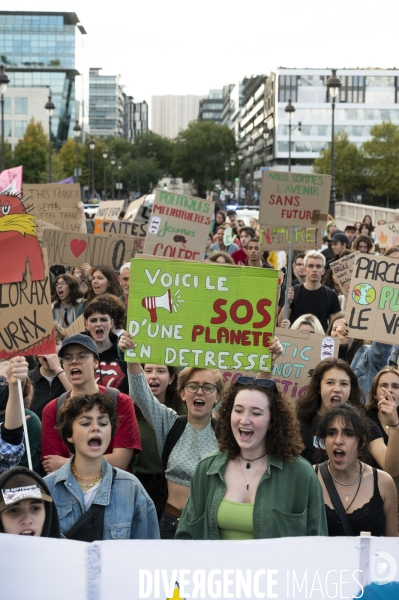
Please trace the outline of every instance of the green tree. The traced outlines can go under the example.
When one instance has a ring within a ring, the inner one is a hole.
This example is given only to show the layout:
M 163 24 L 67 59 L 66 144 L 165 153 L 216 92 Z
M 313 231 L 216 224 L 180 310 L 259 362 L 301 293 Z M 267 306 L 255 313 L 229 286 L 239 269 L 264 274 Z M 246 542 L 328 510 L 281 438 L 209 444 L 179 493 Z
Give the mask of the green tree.
M 40 182 L 41 174 L 47 169 L 48 159 L 48 137 L 44 132 L 41 122 L 35 122 L 32 117 L 23 136 L 17 143 L 14 152 L 14 165 L 23 165 L 23 183 L 36 183 Z
M 364 182 L 364 160 L 361 152 L 356 145 L 350 142 L 346 131 L 339 131 L 334 138 L 334 159 L 335 185 L 337 194 L 344 202 L 346 194 L 350 194 L 360 190 Z M 329 174 L 331 171 L 331 147 L 320 151 L 320 157 L 315 160 L 313 164 L 313 172 L 320 174 Z
M 212 181 L 216 179 L 224 179 L 225 175 L 224 164 L 237 149 L 233 132 L 227 126 L 223 126 L 210 122 L 191 122 L 186 130 L 180 132 L 175 142 L 174 164 L 173 169 L 174 175 L 182 177 L 184 181 L 193 181 L 197 190 L 198 195 L 202 196 L 210 186 Z
M 399 126 L 387 121 L 372 126 L 370 133 L 372 138 L 363 144 L 363 149 L 367 172 L 367 186 L 372 195 L 381 197 L 386 196 L 386 205 L 388 208 L 390 199 L 399 199 Z

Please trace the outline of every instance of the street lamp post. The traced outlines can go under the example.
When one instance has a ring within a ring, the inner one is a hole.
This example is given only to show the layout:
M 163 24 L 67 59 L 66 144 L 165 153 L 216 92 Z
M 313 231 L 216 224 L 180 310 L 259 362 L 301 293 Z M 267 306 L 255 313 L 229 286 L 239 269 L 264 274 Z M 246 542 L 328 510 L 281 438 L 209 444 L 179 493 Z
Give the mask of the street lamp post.
M 118 172 L 118 198 L 120 201 L 121 197 L 121 187 L 120 174 L 122 167 L 122 162 L 119 160 L 117 164 Z
M 265 168 L 267 165 L 267 140 L 271 131 L 266 123 L 264 127 L 263 126 L 262 135 L 264 140 L 265 154 L 264 158 L 265 160 Z
M 291 169 L 291 128 L 292 130 L 291 119 L 292 113 L 296 112 L 295 111 L 295 107 L 292 104 L 291 99 L 289 99 L 287 105 L 284 110 L 288 114 L 289 120 L 289 143 L 288 152 L 289 150 L 288 159 L 288 170 L 290 173 Z
M 111 169 L 112 187 L 112 199 L 115 199 L 114 186 L 114 167 L 116 163 L 116 158 L 114 154 L 112 154 L 111 157 L 110 161 L 111 163 Z
M 106 160 L 108 156 L 108 151 L 105 145 L 102 152 L 102 154 L 104 161 L 104 198 L 106 201 L 107 197 L 106 178 Z
M 76 159 L 75 172 L 75 176 L 78 177 L 80 176 L 79 169 L 79 152 L 78 145 L 81 132 L 81 128 L 77 119 L 75 125 L 73 129 L 75 138 L 76 146 Z
M 331 150 L 331 164 L 330 171 L 332 179 L 331 180 L 331 186 L 329 206 L 329 213 L 333 218 L 335 215 L 335 204 L 336 200 L 335 179 L 334 149 L 334 128 L 335 106 L 335 99 L 339 92 L 342 83 L 340 79 L 336 74 L 337 69 L 332 69 L 332 75 L 328 78 L 327 83 L 327 89 L 329 92 L 332 99 L 332 127 Z
M 89 146 L 91 153 L 91 157 L 92 177 L 92 195 L 94 194 L 95 186 L 94 164 L 94 157 L 95 141 L 93 137 L 91 137 L 89 141 Z M 96 197 L 92 199 L 96 200 Z
M 238 163 L 238 180 L 239 178 L 238 187 L 238 203 L 240 202 L 241 196 L 241 163 L 243 158 L 243 154 L 242 150 L 239 150 L 237 154 Z
M 51 183 L 52 181 L 52 155 L 51 132 L 51 119 L 54 112 L 55 106 L 53 102 L 52 103 L 51 90 L 50 92 L 47 103 L 45 104 L 45 108 L 48 114 L 49 120 L 49 165 L 48 182 Z
M 10 81 L 5 71 L 5 67 L 1 63 L 0 68 L 0 82 L 1 104 L 1 171 L 4 171 L 5 167 L 5 160 L 4 139 L 4 93 L 6 92 L 7 86 Z
M 230 167 L 229 162 L 226 161 L 224 165 L 225 173 L 225 184 L 228 190 L 228 183 L 227 179 L 228 177 L 227 173 L 228 173 Z
M 250 204 L 254 203 L 253 202 L 253 153 L 255 145 L 253 140 L 251 139 L 248 144 L 248 148 L 250 152 Z
M 233 194 L 235 194 L 234 183 L 234 176 L 233 169 L 235 165 L 235 156 L 232 155 L 230 159 L 231 170 L 231 174 L 232 190 Z

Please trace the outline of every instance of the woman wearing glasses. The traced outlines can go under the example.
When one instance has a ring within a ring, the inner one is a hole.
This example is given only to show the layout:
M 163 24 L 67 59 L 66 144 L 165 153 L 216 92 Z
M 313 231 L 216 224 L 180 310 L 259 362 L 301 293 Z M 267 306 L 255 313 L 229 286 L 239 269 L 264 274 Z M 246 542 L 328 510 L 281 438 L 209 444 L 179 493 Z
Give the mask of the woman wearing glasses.
M 279 391 L 274 381 L 261 378 L 239 377 L 226 393 L 219 411 L 218 429 L 220 448 L 198 463 L 191 478 L 189 498 L 181 517 L 175 539 L 221 540 L 236 540 L 304 536 L 327 535 L 326 520 L 321 489 L 311 465 L 300 456 L 302 445 L 298 423 L 289 400 Z
M 63 274 L 57 276 L 54 283 L 54 287 L 57 298 L 52 304 L 53 319 L 59 323 L 61 327 L 66 328 L 74 322 L 83 312 L 82 295 L 80 289 L 80 281 L 73 275 Z
M 212 410 L 219 401 L 223 388 L 223 379 L 220 371 L 215 369 L 185 368 L 178 376 L 178 393 L 187 407 L 187 418 L 179 417 L 175 411 L 158 402 L 147 383 L 145 376 L 139 363 L 128 363 L 129 393 L 141 410 L 148 423 L 154 428 L 160 453 L 164 461 L 167 487 L 167 498 L 164 510 L 160 518 L 161 539 L 173 539 L 183 509 L 188 499 L 191 474 L 200 460 L 218 448 L 218 442 L 214 430 L 215 423 L 212 418 Z M 120 338 L 119 348 L 124 351 L 135 347 L 134 339 L 125 331 Z M 270 347 L 271 351 L 281 355 L 282 348 L 279 341 L 275 339 Z

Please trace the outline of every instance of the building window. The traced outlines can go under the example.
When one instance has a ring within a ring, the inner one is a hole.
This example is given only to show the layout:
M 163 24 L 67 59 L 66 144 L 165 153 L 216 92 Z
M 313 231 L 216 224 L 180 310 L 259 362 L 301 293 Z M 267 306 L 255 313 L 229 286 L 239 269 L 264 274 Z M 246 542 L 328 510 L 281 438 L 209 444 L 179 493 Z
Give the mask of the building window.
M 14 123 L 15 137 L 19 138 L 23 137 L 28 124 L 26 120 L 23 121 L 17 120 Z
M 14 107 L 15 114 L 19 114 L 26 115 L 28 114 L 28 102 L 27 98 L 15 98 L 15 102 Z
M 9 137 L 12 136 L 12 121 L 8 120 L 4 120 L 4 135 L 5 137 Z
M 11 114 L 11 98 L 6 96 L 4 96 L 4 114 Z
M 290 98 L 293 103 L 297 102 L 298 94 L 298 82 L 299 76 L 295 75 L 279 75 L 279 102 L 287 102 Z
M 339 102 L 358 103 L 365 103 L 365 82 L 366 78 L 363 76 L 342 76 L 341 79 L 342 85 L 340 89 L 339 96 Z

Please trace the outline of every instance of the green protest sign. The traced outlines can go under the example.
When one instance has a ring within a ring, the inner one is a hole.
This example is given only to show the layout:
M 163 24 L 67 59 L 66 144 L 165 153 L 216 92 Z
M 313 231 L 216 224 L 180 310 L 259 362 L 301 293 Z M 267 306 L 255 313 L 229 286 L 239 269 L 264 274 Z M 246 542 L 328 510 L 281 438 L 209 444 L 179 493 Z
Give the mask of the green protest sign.
M 128 362 L 149 362 L 158 364 L 251 371 L 271 371 L 271 353 L 267 350 L 273 337 L 277 303 L 278 271 L 268 269 L 241 267 L 163 259 L 154 259 L 144 256 L 131 259 L 131 281 L 129 292 L 127 327 L 137 343 L 135 350 L 126 352 L 125 357 Z

